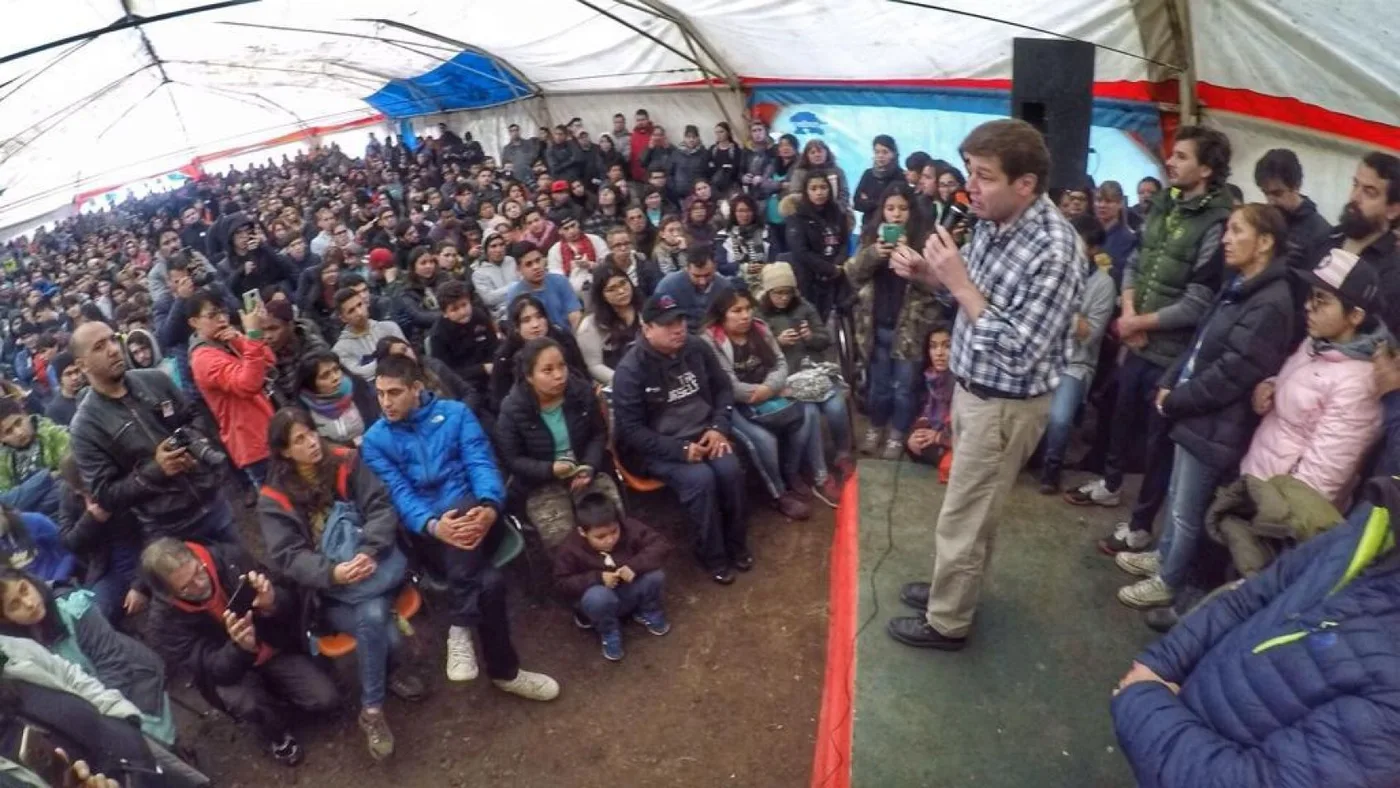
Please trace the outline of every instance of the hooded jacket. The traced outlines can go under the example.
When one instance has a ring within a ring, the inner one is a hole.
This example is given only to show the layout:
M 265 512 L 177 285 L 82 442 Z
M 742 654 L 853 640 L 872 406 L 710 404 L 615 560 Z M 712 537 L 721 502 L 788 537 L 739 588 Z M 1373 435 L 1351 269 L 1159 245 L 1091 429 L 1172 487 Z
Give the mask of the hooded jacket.
M 489 439 L 466 404 L 425 394 L 421 405 L 408 417 L 396 423 L 382 417 L 365 433 L 362 446 L 364 461 L 383 481 L 406 529 L 422 534 L 428 523 L 452 508 L 460 508 L 464 499 L 501 510 L 504 500 L 504 488 Z
M 1400 647 L 1394 634 L 1400 627 L 1400 557 L 1395 550 L 1395 524 L 1400 522 L 1400 498 L 1393 480 L 1374 480 L 1368 488 L 1375 507 L 1356 506 L 1346 523 L 1287 551 L 1259 575 L 1203 603 L 1136 659 L 1164 680 L 1179 685 L 1179 693 L 1156 681 L 1135 682 L 1117 693 L 1110 705 L 1116 737 L 1140 787 L 1152 788 L 1306 788 L 1310 786 L 1386 786 L 1400 783 L 1400 709 L 1394 701 L 1400 690 Z
M 522 381 L 516 384 L 502 404 L 496 425 L 496 442 L 503 464 L 515 480 L 527 491 L 558 481 L 553 473 L 555 448 L 553 436 L 544 423 L 536 396 L 528 384 Z M 607 428 L 599 403 L 588 380 L 582 375 L 571 373 L 568 379 L 564 399 L 561 406 L 575 462 L 601 472 L 604 463 Z
M 322 591 L 332 587 L 335 564 L 321 552 L 319 536 L 314 533 L 308 514 L 296 507 L 287 491 L 270 481 L 261 488 L 257 509 L 269 566 L 279 576 L 302 588 Z M 334 465 L 336 480 L 333 501 L 345 500 L 353 504 L 362 517 L 363 539 L 359 551 L 377 559 L 384 558 L 395 543 L 399 526 L 399 519 L 385 487 L 354 450 L 343 447 L 328 447 L 328 461 Z
M 268 457 L 267 429 L 275 410 L 268 394 L 276 378 L 276 356 L 264 342 L 240 334 L 227 344 L 196 338 L 190 352 L 190 363 L 195 382 L 219 427 L 220 437 L 235 467 L 244 468 Z
M 39 466 L 52 472 L 57 472 L 62 461 L 69 451 L 69 434 L 67 429 L 42 416 L 30 416 L 34 429 L 33 441 L 38 442 L 39 458 Z M 0 444 L 0 491 L 8 491 L 26 480 L 16 477 L 16 469 L 17 456 L 20 452 L 7 444 Z
M 644 338 L 637 341 L 618 365 L 613 380 L 613 398 L 614 436 L 623 464 L 631 468 L 646 469 L 648 460 L 686 462 L 686 445 L 708 429 L 713 429 L 728 437 L 731 433 L 731 414 L 734 401 L 731 384 L 709 342 L 688 334 L 684 346 L 672 357 L 655 350 Z M 703 408 L 694 430 L 678 431 L 680 409 L 691 407 L 690 399 L 695 397 Z
M 592 548 L 576 529 L 572 529 L 555 551 L 553 567 L 556 589 L 569 601 L 578 600 L 592 586 L 602 584 L 602 571 L 609 571 L 602 554 Z M 638 577 L 662 568 L 664 558 L 669 551 L 669 546 L 659 534 L 641 521 L 633 518 L 622 518 L 619 539 L 609 554 L 615 567 L 628 566 Z
M 831 288 L 841 273 L 841 266 L 848 257 L 847 250 L 849 228 L 845 215 L 834 203 L 828 203 L 826 212 L 813 204 L 801 199 L 795 213 L 785 223 L 789 253 L 800 291 L 813 299 L 817 291 Z
M 1255 431 L 1247 454 L 1240 465 L 1240 472 L 1265 480 L 1281 475 L 1294 476 L 1340 507 L 1345 503 L 1357 473 L 1369 449 L 1381 430 L 1382 414 L 1373 379 L 1371 354 L 1389 334 L 1382 329 L 1357 337 L 1341 348 L 1306 338 L 1274 378 L 1273 406 Z
M 1245 452 L 1258 419 L 1250 401 L 1255 386 L 1278 371 L 1287 356 L 1296 315 L 1283 261 L 1276 258 L 1266 269 L 1247 281 L 1235 280 L 1225 286 L 1198 329 L 1196 339 L 1163 376 L 1160 386 L 1171 390 L 1162 404 L 1162 412 L 1172 423 L 1170 438 L 1199 460 L 1222 474 L 1234 470 Z
M 235 294 L 241 294 L 249 290 L 262 290 L 265 286 L 276 285 L 282 287 L 289 296 L 295 298 L 299 273 L 289 261 L 274 252 L 265 244 L 261 243 L 256 247 L 242 254 L 235 250 L 233 239 L 235 230 L 253 225 L 253 221 L 247 214 L 233 214 L 224 227 L 224 240 L 226 255 L 220 265 L 224 272 L 230 287 Z M 249 262 L 252 267 L 248 270 Z

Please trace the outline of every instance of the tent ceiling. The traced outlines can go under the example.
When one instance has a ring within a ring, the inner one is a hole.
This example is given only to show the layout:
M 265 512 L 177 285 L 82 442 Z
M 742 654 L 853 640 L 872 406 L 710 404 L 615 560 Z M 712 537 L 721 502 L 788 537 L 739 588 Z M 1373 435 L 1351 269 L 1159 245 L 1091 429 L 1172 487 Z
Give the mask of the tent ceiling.
M 1391 0 L 1357 0 L 1332 8 L 1301 0 L 1082 0 L 1062 4 L 1036 0 L 932 0 L 928 3 L 861 0 L 510 0 L 506 2 L 425 0 L 261 0 L 123 29 L 0 64 L 0 211 L 14 210 L 41 195 L 65 197 L 80 187 L 132 179 L 181 165 L 194 156 L 306 128 L 348 122 L 374 114 L 366 100 L 389 85 L 476 65 L 452 62 L 464 51 L 486 56 L 527 90 L 545 93 L 615 92 L 719 78 L 850 80 L 1009 79 L 1012 37 L 1037 28 L 1098 43 L 1097 80 L 1134 82 L 1165 78 L 1142 54 L 1160 60 L 1188 50 L 1164 44 L 1168 6 L 1187 8 L 1200 82 L 1282 97 L 1400 127 L 1400 62 L 1387 55 L 1400 50 L 1400 29 L 1374 23 L 1389 16 Z M 34 0 L 1 0 L 0 57 L 131 19 L 199 9 L 215 0 L 61 0 L 61 8 Z

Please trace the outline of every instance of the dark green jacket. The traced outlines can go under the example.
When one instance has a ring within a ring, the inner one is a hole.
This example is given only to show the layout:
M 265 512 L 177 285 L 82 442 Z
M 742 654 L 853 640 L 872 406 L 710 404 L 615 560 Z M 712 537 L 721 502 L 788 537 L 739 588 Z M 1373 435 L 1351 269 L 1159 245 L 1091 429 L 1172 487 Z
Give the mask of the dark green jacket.
M 1180 302 L 1188 296 L 1194 274 L 1204 265 L 1218 265 L 1201 259 L 1216 256 L 1217 243 L 1208 244 L 1211 248 L 1203 248 L 1203 240 L 1227 218 L 1231 209 L 1230 197 L 1222 189 L 1212 189 L 1193 199 L 1177 202 L 1175 189 L 1167 189 L 1154 196 L 1142 233 L 1142 242 L 1133 271 L 1134 309 L 1139 314 L 1157 313 Z M 1187 348 L 1194 333 L 1196 319 L 1175 321 L 1163 320 L 1163 327 L 1149 333 L 1147 344 L 1134 352 L 1160 366 L 1167 367 Z M 1201 306 L 1207 305 L 1214 294 L 1216 282 L 1212 282 L 1209 293 L 1196 294 L 1205 298 Z M 1197 320 L 1205 310 L 1199 309 L 1191 311 Z

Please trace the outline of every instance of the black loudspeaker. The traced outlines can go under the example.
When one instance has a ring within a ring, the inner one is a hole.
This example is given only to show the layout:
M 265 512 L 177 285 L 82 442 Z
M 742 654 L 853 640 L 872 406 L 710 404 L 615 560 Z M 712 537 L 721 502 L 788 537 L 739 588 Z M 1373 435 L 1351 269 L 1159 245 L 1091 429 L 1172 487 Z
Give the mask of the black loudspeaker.
M 1015 38 L 1013 60 L 1012 116 L 1028 122 L 1043 133 L 1051 155 L 1050 188 L 1060 188 L 1081 182 L 1087 171 L 1095 57 L 1095 47 L 1091 43 L 1055 39 Z

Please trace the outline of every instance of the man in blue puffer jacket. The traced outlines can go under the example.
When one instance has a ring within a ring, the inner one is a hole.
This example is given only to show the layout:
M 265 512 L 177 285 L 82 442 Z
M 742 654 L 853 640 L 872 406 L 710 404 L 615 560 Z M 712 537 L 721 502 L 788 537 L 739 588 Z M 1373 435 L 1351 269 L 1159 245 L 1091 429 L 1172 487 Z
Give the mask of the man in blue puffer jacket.
M 1200 606 L 1139 657 L 1114 693 L 1111 709 L 1119 742 L 1142 788 L 1225 788 L 1329 786 L 1391 786 L 1400 784 L 1400 550 L 1396 550 L 1396 529 L 1400 527 L 1400 479 L 1376 478 L 1365 489 L 1366 505 L 1357 506 L 1347 522 L 1283 554 L 1268 570 Z
M 401 520 L 420 553 L 441 559 L 453 605 L 447 643 L 447 677 L 453 681 L 469 681 L 479 674 L 470 630 L 475 627 L 480 635 L 486 672 L 498 688 L 533 700 L 551 700 L 558 695 L 559 685 L 548 676 L 519 669 L 519 658 L 511 639 L 506 612 L 504 576 L 491 564 L 493 526 L 497 525 L 506 493 L 489 441 L 470 409 L 461 401 L 440 399 L 424 391 L 422 371 L 413 357 L 392 355 L 378 363 L 375 385 L 383 415 L 364 435 L 361 447 L 365 461 L 386 486 Z

